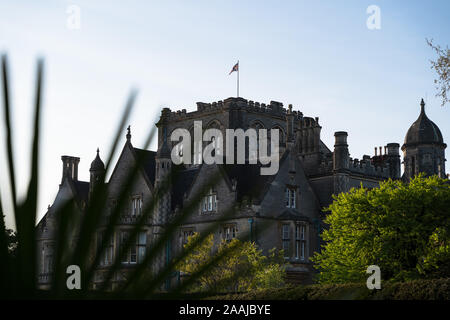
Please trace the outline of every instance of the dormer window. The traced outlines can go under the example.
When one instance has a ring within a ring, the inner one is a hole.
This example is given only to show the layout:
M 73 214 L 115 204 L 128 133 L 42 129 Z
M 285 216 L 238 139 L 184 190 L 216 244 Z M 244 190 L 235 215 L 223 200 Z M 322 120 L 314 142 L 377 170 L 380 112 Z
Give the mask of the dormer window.
M 208 193 L 203 199 L 202 203 L 201 212 L 204 213 L 216 212 L 217 210 L 217 202 L 218 204 L 217 196 L 216 192 L 212 189 L 210 189 Z
M 141 215 L 142 211 L 142 197 L 140 196 L 133 196 L 132 199 L 132 216 L 137 216 Z
M 291 208 L 296 208 L 296 189 L 291 187 L 287 187 L 285 191 L 285 203 L 286 207 Z

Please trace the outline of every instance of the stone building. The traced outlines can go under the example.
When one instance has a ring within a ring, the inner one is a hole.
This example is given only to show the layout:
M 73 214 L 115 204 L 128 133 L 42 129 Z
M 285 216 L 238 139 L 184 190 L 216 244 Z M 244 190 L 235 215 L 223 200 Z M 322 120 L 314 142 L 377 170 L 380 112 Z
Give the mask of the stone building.
M 315 251 L 320 250 L 320 233 L 323 228 L 323 208 L 332 203 L 332 196 L 362 185 L 369 188 L 377 187 L 381 181 L 391 178 L 407 180 L 420 172 L 445 177 L 445 145 L 438 127 L 427 118 L 422 99 L 420 116 L 408 131 L 402 148 L 404 155 L 404 172 L 402 177 L 398 143 L 390 143 L 383 147 L 375 148 L 375 156 L 364 155 L 361 159 L 349 157 L 346 131 L 335 132 L 335 145 L 330 149 L 321 139 L 321 126 L 318 118 L 304 116 L 302 112 L 293 110 L 291 104 L 286 110 L 282 103 L 274 101 L 266 104 L 240 98 L 229 98 L 222 101 L 207 103 L 197 103 L 197 111 L 163 109 L 158 124 L 158 148 L 156 152 L 134 148 L 129 128 L 121 154 L 107 183 L 108 204 L 104 210 L 106 216 L 116 207 L 119 193 L 129 171 L 139 158 L 145 159 L 128 193 L 129 203 L 122 211 L 114 234 L 98 267 L 96 281 L 100 281 L 117 254 L 120 247 L 128 238 L 131 229 L 173 165 L 170 156 L 174 144 L 168 138 L 174 129 L 183 128 L 193 132 L 195 121 L 202 121 L 203 129 L 216 128 L 225 134 L 225 129 L 279 129 L 279 171 L 274 175 L 260 175 L 260 164 L 198 164 L 184 165 L 167 192 L 159 200 L 154 213 L 142 229 L 122 262 L 122 268 L 112 281 L 112 287 L 127 279 L 129 273 L 142 259 L 164 230 L 170 220 L 177 216 L 205 185 L 210 177 L 218 174 L 220 178 L 208 192 L 199 206 L 187 216 L 152 266 L 153 271 L 158 270 L 181 250 L 189 235 L 206 230 L 230 209 L 240 204 L 230 217 L 220 222 L 214 233 L 216 242 L 244 235 L 246 239 L 253 241 L 266 253 L 272 248 L 283 249 L 287 266 L 288 281 L 310 283 L 314 272 L 309 259 Z M 78 157 L 63 156 L 62 179 L 56 199 L 38 225 L 39 286 L 47 288 L 51 280 L 55 233 L 55 213 L 63 201 L 74 197 L 80 216 L 86 209 L 89 198 L 97 186 L 104 181 L 105 167 L 98 153 L 91 165 L 89 182 L 78 181 Z M 99 227 L 96 242 L 101 241 L 103 229 Z

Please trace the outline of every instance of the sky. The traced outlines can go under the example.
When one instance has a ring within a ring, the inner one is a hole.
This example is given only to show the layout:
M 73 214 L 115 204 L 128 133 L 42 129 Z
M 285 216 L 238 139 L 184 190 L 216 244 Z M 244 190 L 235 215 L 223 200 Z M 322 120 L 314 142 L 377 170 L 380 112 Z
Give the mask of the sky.
M 362 158 L 363 154 L 373 155 L 375 146 L 383 146 L 391 142 L 403 143 L 406 132 L 419 115 L 421 98 L 425 99 L 427 115 L 440 127 L 446 144 L 450 141 L 450 105 L 442 106 L 434 82 L 436 76 L 429 61 L 437 56 L 426 43 L 427 38 L 444 47 L 450 44 L 450 1 L 379 1 L 375 0 L 317 1 L 255 1 L 251 0 L 207 1 L 195 0 L 171 1 L 122 1 L 0 0 L 0 53 L 7 53 L 10 66 L 14 132 L 14 147 L 19 196 L 24 195 L 29 177 L 32 118 L 36 64 L 37 58 L 43 58 L 45 63 L 40 170 L 39 219 L 43 216 L 57 193 L 62 171 L 61 154 L 80 157 L 79 180 L 89 181 L 89 168 L 98 147 L 104 160 L 127 98 L 133 88 L 138 90 L 138 97 L 130 121 L 133 145 L 141 148 L 161 108 L 196 110 L 196 102 L 212 102 L 236 96 L 236 73 L 228 74 L 236 61 L 240 60 L 240 97 L 266 104 L 273 100 L 292 105 L 306 116 L 319 117 L 322 128 L 321 138 L 331 150 L 334 144 L 334 131 L 347 131 L 351 158 Z M 0 121 L 0 186 L 7 226 L 14 227 L 10 208 L 3 125 Z M 380 12 L 379 29 L 369 29 L 366 22 L 373 14 L 366 9 L 375 4 Z M 79 10 L 78 21 L 74 12 L 72 8 Z M 120 144 L 125 142 L 125 131 Z M 150 149 L 157 149 L 154 142 Z

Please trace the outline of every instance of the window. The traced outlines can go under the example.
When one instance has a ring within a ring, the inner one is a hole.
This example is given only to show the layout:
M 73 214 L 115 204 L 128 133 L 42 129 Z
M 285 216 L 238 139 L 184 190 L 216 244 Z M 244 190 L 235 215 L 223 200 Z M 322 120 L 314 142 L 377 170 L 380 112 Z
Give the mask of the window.
M 222 234 L 222 239 L 228 242 L 237 237 L 237 226 L 235 225 L 227 225 L 223 227 Z
M 44 273 L 52 273 L 53 271 L 53 255 L 51 254 L 47 254 L 46 256 L 45 254 L 44 267 Z
M 295 245 L 296 243 L 295 250 L 295 258 L 297 259 L 304 260 L 306 255 L 306 226 L 303 224 L 297 224 L 295 230 L 295 241 L 296 239 Z
M 44 260 L 43 261 L 43 272 L 47 274 L 49 274 L 53 272 L 53 262 L 54 264 L 53 257 L 53 252 L 54 248 L 52 243 L 45 243 L 42 251 Z
M 213 144 L 214 148 L 214 151 L 212 152 L 212 156 L 215 156 L 217 151 L 217 155 L 220 156 L 222 155 L 222 143 L 223 145 L 222 139 L 219 135 L 217 138 L 217 141 L 215 136 L 213 136 L 211 140 Z
M 142 262 L 145 256 L 147 240 L 147 235 L 145 231 L 143 232 L 139 232 L 136 238 L 132 242 L 125 255 L 122 260 L 122 264 L 134 264 Z M 121 231 L 121 237 L 120 241 L 121 251 L 125 248 L 126 242 L 128 241 L 130 234 L 128 231 Z
M 193 143 L 195 143 L 194 154 L 194 159 L 193 164 L 196 165 L 201 164 L 202 160 L 202 151 L 203 145 L 202 141 L 197 141 Z
M 211 188 L 207 195 L 203 198 L 201 211 L 203 212 L 201 213 L 206 213 L 213 212 L 217 211 L 217 205 L 218 199 L 217 201 L 217 196 L 216 192 L 212 189 Z
M 261 129 L 265 129 L 264 125 L 262 123 L 258 122 L 255 122 L 251 124 L 250 128 L 255 130 L 256 138 L 255 145 L 252 145 L 249 138 L 249 161 L 253 161 L 257 160 L 258 154 L 258 148 L 259 134 L 259 130 Z M 270 144 L 271 143 L 267 144 L 270 145 Z
M 103 255 L 100 260 L 100 265 L 103 266 L 111 265 L 113 261 L 114 247 L 114 235 L 112 235 L 109 240 L 109 241 L 105 247 L 103 254 Z M 97 234 L 97 251 L 99 255 L 100 253 L 101 246 L 103 241 L 106 241 L 104 232 L 102 232 Z
M 137 216 L 141 215 L 142 209 L 142 197 L 140 196 L 134 196 L 132 199 L 132 216 Z
M 290 256 L 290 228 L 289 224 L 283 224 L 282 227 L 282 248 L 284 252 L 284 256 L 285 258 L 289 258 Z
M 432 155 L 429 153 L 427 153 L 423 155 L 422 160 L 423 165 L 431 165 L 433 164 Z
M 146 251 L 147 237 L 147 233 L 145 232 L 140 232 L 138 233 L 137 246 L 138 258 L 138 262 L 142 262 L 145 256 Z
M 188 238 L 194 234 L 194 230 L 192 229 L 185 229 L 181 231 L 181 236 L 180 234 L 181 240 L 181 246 L 187 244 L 188 240 Z
M 286 188 L 285 195 L 285 199 L 286 207 L 291 208 L 296 208 L 296 189 L 294 188 Z

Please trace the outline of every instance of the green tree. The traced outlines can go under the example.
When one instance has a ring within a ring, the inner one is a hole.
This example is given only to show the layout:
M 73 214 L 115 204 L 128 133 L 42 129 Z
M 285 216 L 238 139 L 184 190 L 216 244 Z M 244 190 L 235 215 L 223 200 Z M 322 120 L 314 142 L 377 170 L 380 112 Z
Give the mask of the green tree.
M 450 192 L 450 185 L 447 180 L 435 176 L 427 178 L 421 175 L 407 183 L 389 180 L 381 183 L 380 187 L 372 189 L 354 188 L 347 193 L 342 193 L 334 197 L 334 201 L 326 210 L 332 212 L 324 219 L 329 228 L 324 231 L 322 237 L 326 242 L 321 253 L 316 253 L 312 260 L 319 271 L 318 280 L 322 283 L 340 283 L 365 281 L 367 277 L 366 270 L 369 265 L 379 265 L 383 280 L 404 280 L 422 277 L 431 277 L 438 274 L 437 270 L 444 271 L 449 260 Z
M 448 46 L 444 49 L 439 46 L 434 44 L 432 39 L 430 40 L 427 39 L 427 44 L 435 51 L 438 56 L 435 61 L 431 60 L 431 68 L 435 71 L 437 75 L 437 79 L 434 80 L 438 93 L 435 95 L 442 98 L 442 106 L 449 102 L 448 94 L 450 91 L 450 50 Z
M 189 255 L 176 267 L 185 274 L 197 274 L 213 259 L 218 258 L 214 265 L 201 275 L 197 280 L 196 285 L 191 288 L 191 291 L 208 291 L 212 292 L 243 291 L 280 287 L 284 285 L 284 279 L 285 273 L 283 263 L 282 253 L 273 248 L 266 257 L 262 254 L 262 250 L 259 250 L 254 242 L 242 242 L 235 238 L 229 242 L 223 241 L 217 246 L 214 246 L 214 240 L 212 234 L 207 237 L 199 244 L 195 245 L 200 234 L 196 233 L 189 237 L 187 243 L 183 248 L 190 251 Z

